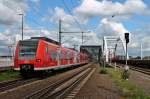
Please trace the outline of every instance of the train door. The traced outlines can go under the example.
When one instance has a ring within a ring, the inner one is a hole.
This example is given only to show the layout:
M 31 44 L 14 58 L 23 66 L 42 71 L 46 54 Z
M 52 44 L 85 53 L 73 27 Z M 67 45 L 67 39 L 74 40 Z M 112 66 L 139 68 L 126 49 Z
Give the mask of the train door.
M 67 59 L 66 54 L 67 56 L 67 51 L 64 47 L 62 53 L 62 63 L 60 64 L 65 65 L 67 65 Z
M 45 61 L 45 65 L 47 68 L 49 61 L 49 53 L 48 48 L 48 44 L 46 44 L 45 51 L 45 59 L 44 57 Z
M 76 52 L 75 51 L 74 58 L 74 62 L 76 65 L 77 61 L 78 53 Z
M 71 58 L 70 60 L 71 57 L 70 52 L 68 49 L 66 56 L 67 56 L 66 59 L 67 60 L 67 64 L 68 64 L 72 63 L 70 62 Z
M 57 56 L 57 52 L 54 48 L 50 50 L 50 66 L 56 66 L 57 64 L 56 62 L 57 58 L 56 60 Z
M 53 57 L 53 61 L 55 66 L 57 65 L 57 48 L 54 49 Z
M 57 64 L 58 66 L 61 65 L 61 47 L 58 47 L 57 50 Z
M 81 53 L 77 52 L 77 63 L 80 63 L 80 54 Z

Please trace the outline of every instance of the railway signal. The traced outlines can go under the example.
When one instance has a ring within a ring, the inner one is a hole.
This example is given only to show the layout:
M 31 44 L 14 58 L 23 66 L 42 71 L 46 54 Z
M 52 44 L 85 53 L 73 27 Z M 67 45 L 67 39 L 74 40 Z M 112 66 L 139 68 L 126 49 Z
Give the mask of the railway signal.
M 125 33 L 125 38 L 127 45 L 129 42 L 129 33 Z
M 127 45 L 129 42 L 129 33 L 125 33 L 126 46 L 126 67 L 127 65 L 127 51 L 128 53 Z
M 127 45 L 129 42 L 129 33 L 125 33 L 126 46 L 126 62 L 125 69 L 123 73 L 123 79 L 128 80 L 129 76 L 128 69 L 129 71 L 129 66 L 127 64 L 127 54 L 128 50 Z

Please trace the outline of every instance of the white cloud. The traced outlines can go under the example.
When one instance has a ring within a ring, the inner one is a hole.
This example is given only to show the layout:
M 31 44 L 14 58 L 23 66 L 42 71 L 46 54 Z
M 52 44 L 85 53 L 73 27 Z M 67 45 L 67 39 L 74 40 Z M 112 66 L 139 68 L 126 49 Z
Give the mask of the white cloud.
M 132 39 L 130 39 L 131 44 L 130 42 L 129 45 L 129 47 L 133 49 L 138 51 L 138 49 L 139 51 L 142 43 L 143 51 L 145 51 L 149 52 L 149 56 L 150 54 L 150 38 L 149 33 L 150 31 L 144 32 L 143 29 L 140 29 L 136 31 L 133 31 Z
M 125 12 L 123 13 L 136 14 L 141 14 L 145 13 L 145 10 L 147 13 L 148 8 L 147 10 L 147 5 L 145 4 L 143 0 L 127 0 L 124 5 Z
M 73 24 L 74 22 L 74 21 L 73 17 L 69 14 L 66 13 L 63 8 L 55 7 L 57 8 L 52 9 L 48 9 L 48 15 L 42 18 L 44 19 L 41 19 L 45 22 L 46 21 L 53 23 L 58 24 L 59 19 L 60 19 L 64 22 L 62 23 L 66 25 L 66 26 L 70 24 Z
M 1 12 L 0 21 L 0 27 L 2 27 L 3 28 L 1 33 L 0 34 L 1 39 L 0 37 L 1 42 L 0 40 L 0 45 L 4 45 L 13 44 L 15 40 L 15 38 L 16 36 L 19 41 L 21 38 L 21 16 L 17 15 L 20 13 L 24 13 L 24 15 L 26 15 L 26 11 L 28 11 L 29 7 L 28 8 L 27 0 L 0 0 L 0 14 Z M 24 37 L 25 39 L 26 37 L 26 33 Z M 26 24 L 23 25 L 26 26 Z M 25 33 L 25 30 L 24 31 Z
M 136 49 L 134 48 L 139 48 L 139 43 L 137 42 L 133 42 L 129 45 L 130 47 L 131 48 Z
M 103 18 L 100 22 L 96 30 L 97 33 L 103 37 L 104 36 L 118 36 L 122 37 L 125 35 L 123 34 L 129 31 L 124 27 L 122 23 L 113 21 L 114 20 L 110 20 L 106 18 Z
M 1 0 L 0 3 L 0 14 L 1 12 L 0 20 L 0 24 L 3 26 L 12 25 L 17 23 L 21 20 L 18 19 L 20 18 L 17 12 L 18 10 L 22 10 L 24 13 L 25 9 L 26 11 L 28 7 L 25 1 L 26 0 Z
M 77 7 L 74 9 L 74 13 L 78 14 L 83 17 L 87 17 L 104 16 L 108 16 L 117 15 L 119 14 L 120 16 L 124 16 L 136 14 L 142 14 L 147 12 L 147 7 L 145 3 L 144 4 L 143 0 L 126 0 L 124 3 L 114 2 L 106 0 L 99 1 L 95 0 L 82 0 L 81 5 Z
M 150 55 L 150 47 L 148 48 L 144 48 L 143 51 L 148 52 L 149 52 Z
M 85 36 L 84 39 L 84 45 L 100 45 L 101 43 L 100 39 L 98 37 L 95 32 L 90 31 L 92 32 L 88 33 L 85 33 L 84 36 Z
M 71 15 L 65 12 L 63 8 L 56 7 L 53 9 L 48 9 L 48 13 L 47 11 L 48 14 L 44 17 L 42 19 L 43 22 L 49 22 L 56 25 L 57 23 L 57 26 L 60 19 L 62 20 L 62 25 L 63 23 L 62 28 L 64 29 L 68 29 L 72 27 L 73 26 L 74 27 L 78 27 L 76 29 L 80 27 L 78 26 L 77 22 L 81 24 L 84 24 L 88 21 L 84 18 L 79 16 L 73 15 Z

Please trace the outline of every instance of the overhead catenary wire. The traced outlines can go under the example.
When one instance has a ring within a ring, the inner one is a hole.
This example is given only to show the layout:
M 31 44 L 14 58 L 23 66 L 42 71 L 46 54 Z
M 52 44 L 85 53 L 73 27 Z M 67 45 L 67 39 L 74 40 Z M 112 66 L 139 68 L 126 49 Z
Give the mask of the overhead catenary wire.
M 26 19 L 30 20 L 29 23 L 31 21 L 35 24 L 40 26 L 44 26 L 40 24 L 35 20 L 34 19 L 27 16 Z
M 73 5 L 74 8 L 75 6 L 75 5 L 73 1 L 71 0 L 70 0 L 72 5 Z
M 80 24 L 77 20 L 72 13 L 70 9 L 66 3 L 65 0 L 62 0 L 62 4 L 63 3 L 65 7 L 73 18 L 76 23 L 82 32 L 82 28 Z
M 67 39 L 61 43 L 63 44 L 68 41 L 71 41 L 69 40 L 75 38 L 72 36 L 71 38 Z
M 34 13 L 39 16 L 42 17 L 46 17 L 44 15 L 39 12 L 29 3 L 30 9 L 31 7 L 33 11 L 34 9 Z

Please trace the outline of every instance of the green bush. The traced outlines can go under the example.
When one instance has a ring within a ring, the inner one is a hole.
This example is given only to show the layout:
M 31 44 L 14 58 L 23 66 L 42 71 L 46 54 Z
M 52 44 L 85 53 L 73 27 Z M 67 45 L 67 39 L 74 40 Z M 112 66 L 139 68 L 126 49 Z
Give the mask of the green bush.
M 125 70 L 124 70 L 121 76 L 123 77 L 121 78 L 125 80 L 129 78 L 129 71 Z
M 102 68 L 100 71 L 101 74 L 107 74 L 108 73 L 106 68 Z

